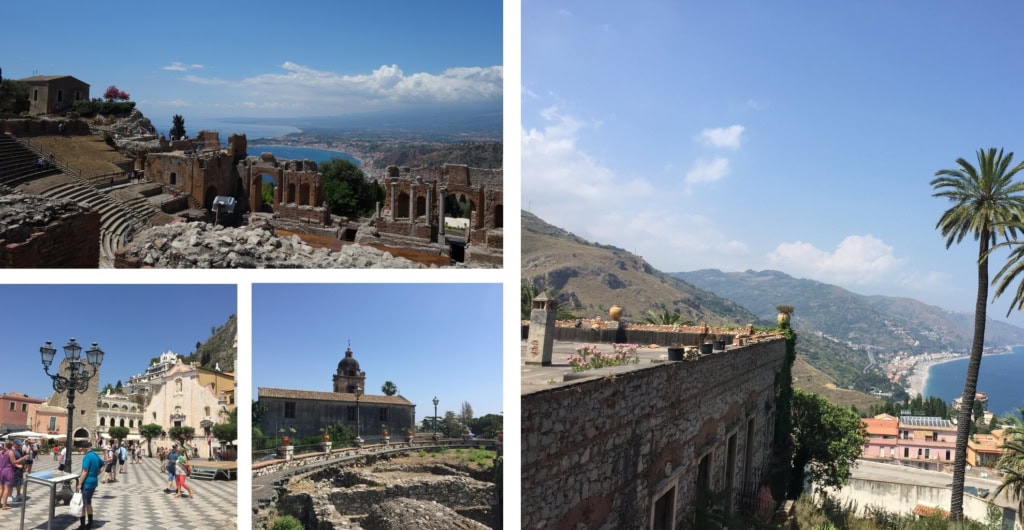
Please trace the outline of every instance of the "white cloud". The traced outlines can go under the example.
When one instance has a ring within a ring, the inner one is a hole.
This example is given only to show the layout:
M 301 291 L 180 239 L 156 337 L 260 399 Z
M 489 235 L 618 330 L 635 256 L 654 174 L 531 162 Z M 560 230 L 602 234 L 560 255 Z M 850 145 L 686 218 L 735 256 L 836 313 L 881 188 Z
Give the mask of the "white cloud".
M 233 82 L 219 78 L 205 78 L 191 74 L 183 77 L 182 79 L 189 82 L 202 85 L 209 85 L 213 86 L 222 85 L 231 85 Z
M 180 71 L 184 72 L 193 69 L 201 69 L 205 66 L 201 64 L 193 64 L 187 65 L 181 62 L 176 61 L 168 65 L 161 68 L 162 70 L 173 71 Z
M 745 262 L 750 251 L 745 243 L 730 238 L 716 226 L 717 221 L 680 207 L 682 188 L 655 187 L 646 179 L 621 175 L 581 148 L 578 141 L 583 134 L 596 134 L 594 123 L 581 120 L 554 106 L 539 111 L 544 127 L 524 129 L 522 139 L 522 172 L 523 208 L 533 212 L 546 221 L 590 240 L 622 247 L 643 257 L 662 270 L 675 271 Z
M 701 130 L 700 137 L 705 145 L 722 148 L 738 149 L 741 145 L 741 136 L 745 128 L 738 124 L 727 127 Z
M 773 251 L 768 254 L 767 259 L 771 266 L 796 276 L 807 276 L 823 282 L 843 284 L 864 285 L 889 281 L 898 274 L 906 259 L 895 257 L 893 247 L 870 235 L 851 235 L 842 240 L 834 251 L 830 252 L 819 249 L 809 243 L 804 242 L 782 243 Z
M 689 184 L 704 182 L 713 182 L 719 180 L 728 174 L 729 168 L 729 159 L 721 157 L 717 157 L 711 160 L 701 159 L 697 160 L 692 168 L 687 173 L 684 180 Z

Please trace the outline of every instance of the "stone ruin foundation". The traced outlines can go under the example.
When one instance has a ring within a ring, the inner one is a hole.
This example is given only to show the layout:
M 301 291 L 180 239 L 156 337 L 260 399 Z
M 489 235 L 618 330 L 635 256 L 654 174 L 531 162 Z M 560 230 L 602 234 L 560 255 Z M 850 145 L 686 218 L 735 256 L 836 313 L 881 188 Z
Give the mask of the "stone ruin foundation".
M 300 480 L 292 479 L 286 490 L 279 495 L 275 516 L 290 515 L 302 521 L 305 527 L 325 530 L 342 529 L 385 530 L 415 528 L 424 530 L 485 529 L 497 527 L 499 514 L 492 512 L 492 503 L 496 495 L 496 487 L 493 481 L 493 470 L 436 461 L 429 456 L 413 455 L 391 459 L 383 456 L 363 466 L 331 467 L 320 470 Z M 262 523 L 270 523 L 274 517 L 270 517 Z

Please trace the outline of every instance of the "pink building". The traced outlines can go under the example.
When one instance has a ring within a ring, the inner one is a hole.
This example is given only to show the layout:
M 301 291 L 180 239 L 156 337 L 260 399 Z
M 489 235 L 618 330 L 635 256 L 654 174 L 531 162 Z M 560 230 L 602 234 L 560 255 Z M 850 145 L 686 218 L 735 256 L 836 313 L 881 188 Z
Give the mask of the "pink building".
M 924 462 L 931 461 L 946 463 L 952 461 L 954 452 L 956 437 L 956 426 L 949 420 L 937 417 L 911 416 L 901 416 L 899 422 L 898 459 Z
M 35 408 L 39 405 L 46 402 L 45 400 L 34 398 L 23 394 L 11 392 L 0 395 L 0 431 L 5 432 L 14 432 L 24 430 L 28 430 L 31 424 L 30 417 L 35 414 Z
M 867 442 L 862 449 L 862 457 L 870 459 L 891 459 L 897 457 L 897 447 L 899 428 L 899 421 L 896 417 L 885 414 L 881 414 L 874 417 L 861 420 L 867 432 Z

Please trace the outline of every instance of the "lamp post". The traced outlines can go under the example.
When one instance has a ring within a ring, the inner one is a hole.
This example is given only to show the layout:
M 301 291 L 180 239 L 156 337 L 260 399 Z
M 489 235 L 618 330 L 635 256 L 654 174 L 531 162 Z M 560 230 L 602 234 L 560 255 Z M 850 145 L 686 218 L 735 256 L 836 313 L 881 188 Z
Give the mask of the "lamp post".
M 208 448 L 208 460 L 214 460 L 212 450 L 212 445 L 211 430 L 214 423 L 209 419 L 205 419 L 200 422 L 201 429 L 203 429 L 206 437 Z
M 40 349 L 41 358 L 45 373 L 52 379 L 53 389 L 57 392 L 67 392 L 67 436 L 65 452 L 65 473 L 72 473 L 73 425 L 73 416 L 75 392 L 83 393 L 87 391 L 90 379 L 97 374 L 105 353 L 93 342 L 90 349 L 86 351 L 87 359 L 81 359 L 81 347 L 72 337 L 68 344 L 63 347 L 68 364 L 68 377 L 60 374 L 59 366 L 56 374 L 50 374 L 49 369 L 54 359 L 56 350 L 48 340 Z M 65 489 L 70 494 L 69 482 L 65 482 Z M 85 366 L 86 362 L 93 367 L 91 371 Z
M 363 440 L 360 435 L 360 419 L 359 400 L 364 390 L 358 386 L 353 390 L 355 395 L 357 404 L 357 426 L 356 433 L 357 435 L 355 441 L 358 447 L 363 444 Z
M 434 406 L 433 427 L 433 438 L 435 441 L 438 439 L 437 426 L 437 408 L 439 401 L 437 397 L 435 396 L 432 401 Z

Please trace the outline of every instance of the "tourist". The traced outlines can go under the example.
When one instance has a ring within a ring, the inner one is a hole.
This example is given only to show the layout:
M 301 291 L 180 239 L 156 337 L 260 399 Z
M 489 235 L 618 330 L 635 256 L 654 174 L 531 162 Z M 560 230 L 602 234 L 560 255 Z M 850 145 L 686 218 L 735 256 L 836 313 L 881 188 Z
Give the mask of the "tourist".
M 181 497 L 181 490 L 184 489 L 188 492 L 190 498 L 194 497 L 194 494 L 190 488 L 186 483 L 186 479 L 189 469 L 188 459 L 184 451 L 177 458 L 175 467 L 176 483 L 176 497 Z
M 54 444 L 53 449 L 53 459 L 55 462 L 59 461 L 60 453 L 60 448 L 59 444 Z
M 14 482 L 16 465 L 13 450 L 13 442 L 7 441 L 0 452 L 0 509 L 5 510 L 9 510 L 8 499 L 12 491 L 12 487 Z
M 59 462 L 58 470 L 63 471 L 66 469 L 65 460 L 66 460 L 67 450 L 66 446 L 61 447 L 59 455 L 60 455 Z
M 105 447 L 103 460 L 105 464 L 104 469 L 105 474 L 103 482 L 105 483 L 114 482 L 115 478 L 113 474 L 114 470 L 115 456 L 112 447 L 108 445 Z
M 78 490 L 81 491 L 83 498 L 83 511 L 80 517 L 80 524 L 79 529 L 92 529 L 94 511 L 92 505 L 92 500 L 94 493 L 98 486 L 98 479 L 102 463 L 101 458 L 97 455 L 95 451 L 91 451 L 82 459 L 82 468 L 81 475 L 78 482 Z M 86 441 L 82 444 L 87 449 L 92 447 L 91 442 Z
M 168 485 L 164 492 L 170 492 L 176 490 L 176 477 L 175 470 L 178 457 L 177 444 L 172 444 L 171 449 L 166 458 L 165 463 L 165 468 L 168 474 Z
M 123 441 L 121 441 L 118 450 L 118 460 L 120 469 L 118 473 L 125 473 L 124 466 L 127 460 L 127 450 L 124 445 Z
M 24 482 L 24 463 L 27 457 L 24 451 L 24 444 L 15 441 L 11 449 L 11 461 L 14 466 L 14 477 L 9 494 L 9 497 L 6 499 L 8 503 L 22 500 L 21 495 Z

